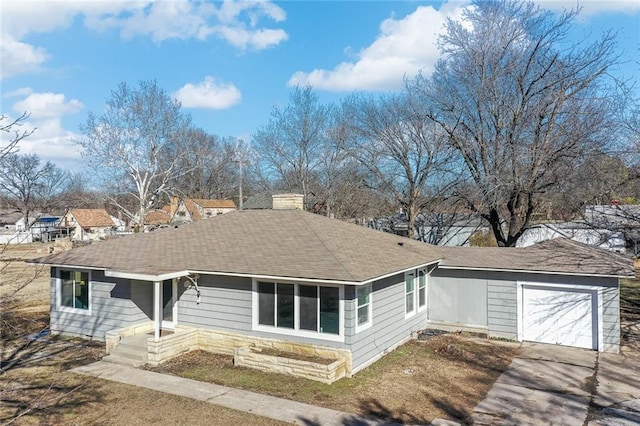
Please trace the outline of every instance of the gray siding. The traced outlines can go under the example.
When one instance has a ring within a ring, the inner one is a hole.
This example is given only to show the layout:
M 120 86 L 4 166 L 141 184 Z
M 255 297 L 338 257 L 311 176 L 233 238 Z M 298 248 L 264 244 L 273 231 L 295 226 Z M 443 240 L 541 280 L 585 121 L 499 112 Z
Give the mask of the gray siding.
M 291 335 L 253 330 L 252 315 L 252 282 L 251 278 L 205 275 L 201 275 L 198 283 L 201 294 L 201 301 L 197 305 L 195 288 L 189 288 L 181 293 L 178 304 L 178 324 L 188 326 L 222 330 L 251 336 L 299 342 L 330 347 L 342 348 L 346 347 L 344 343 Z
M 372 326 L 357 333 L 355 328 L 356 320 L 355 286 L 346 286 L 345 293 L 345 326 L 346 342 L 352 353 L 354 370 L 365 365 L 376 357 L 384 353 L 394 346 L 410 337 L 412 333 L 425 328 L 426 324 L 426 310 L 421 311 L 410 317 L 405 319 L 405 311 L 404 274 L 400 274 L 372 283 Z
M 479 306 L 486 306 L 486 326 L 490 336 L 507 338 L 516 340 L 518 336 L 517 299 L 517 282 L 525 282 L 547 284 L 598 286 L 603 287 L 602 295 L 603 315 L 603 343 L 601 351 L 617 352 L 620 340 L 619 294 L 618 278 L 612 278 L 506 272 L 450 270 L 439 269 L 434 271 L 429 282 L 429 319 L 436 321 L 450 321 L 468 325 L 473 323 L 465 322 L 466 310 L 474 313 Z M 482 293 L 486 288 L 486 302 L 479 297 Z M 469 297 L 469 294 L 475 294 L 477 298 Z M 471 293 L 460 292 L 461 288 Z M 465 304 L 473 306 L 466 309 Z M 456 293 L 460 298 L 455 298 Z
M 430 321 L 444 322 L 462 324 L 479 327 L 487 327 L 487 318 L 488 314 L 487 303 L 487 281 L 477 280 L 462 276 L 453 271 L 445 271 L 441 270 L 431 276 L 428 285 L 428 316 Z
M 58 268 L 51 268 L 51 309 L 50 323 L 52 331 L 82 336 L 103 340 L 106 332 L 115 329 L 127 326 L 136 323 L 150 320 L 149 316 L 132 300 L 132 289 L 138 291 L 138 287 L 132 285 L 130 280 L 105 277 L 103 271 L 91 271 L 90 278 L 90 311 L 64 311 L 58 307 L 55 293 L 57 280 Z

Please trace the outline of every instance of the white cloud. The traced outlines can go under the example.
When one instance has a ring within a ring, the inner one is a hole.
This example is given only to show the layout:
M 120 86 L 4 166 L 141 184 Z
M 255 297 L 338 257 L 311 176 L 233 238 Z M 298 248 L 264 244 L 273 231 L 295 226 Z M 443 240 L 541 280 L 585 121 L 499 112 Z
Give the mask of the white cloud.
M 7 34 L 1 35 L 0 52 L 0 62 L 2 65 L 0 68 L 0 79 L 4 79 L 16 75 L 37 71 L 40 67 L 47 59 L 48 55 L 44 49 L 24 43 L 14 39 L 13 37 Z
M 249 47 L 260 49 L 264 49 L 278 44 L 285 40 L 289 37 L 286 32 L 282 30 L 265 29 L 251 30 L 241 27 L 235 26 L 219 26 L 211 30 L 223 38 L 232 45 L 241 49 L 245 49 Z
M 173 96 L 182 103 L 182 106 L 189 108 L 224 109 L 239 103 L 241 99 L 241 92 L 232 84 L 217 83 L 214 77 L 206 76 L 204 80 L 198 84 L 194 84 L 188 83 L 174 93 Z
M 49 92 L 43 93 L 32 93 L 22 100 L 17 102 L 13 106 L 13 110 L 19 113 L 25 112 L 30 113 L 32 119 L 43 119 L 60 118 L 65 115 L 71 114 L 77 112 L 83 108 L 83 104 L 79 101 L 75 99 L 65 102 L 65 94 L 57 94 Z
M 46 93 L 33 93 L 30 88 L 21 88 L 9 95 L 16 95 L 21 92 L 29 95 L 13 104 L 12 109 L 17 113 L 15 117 L 8 117 L 14 119 L 25 111 L 31 115 L 21 126 L 19 130 L 28 131 L 35 128 L 34 133 L 18 143 L 19 154 L 38 154 L 43 161 L 54 161 L 59 164 L 69 164 L 80 157 L 80 151 L 73 141 L 78 139 L 79 135 L 63 128 L 62 121 L 64 116 L 78 112 L 83 107 L 82 103 L 75 99 L 66 102 L 64 94 Z M 3 132 L 0 136 L 0 145 L 4 145 L 13 135 Z
M 290 86 L 301 85 L 310 85 L 317 89 L 336 91 L 365 90 L 379 90 L 394 89 L 400 87 L 405 76 L 411 77 L 421 71 L 428 75 L 432 72 L 439 55 L 436 43 L 438 36 L 447 18 L 460 19 L 463 9 L 459 3 L 444 5 L 438 11 L 430 6 L 420 6 L 411 14 L 401 19 L 388 18 L 380 25 L 380 34 L 374 42 L 357 54 L 358 60 L 354 62 L 343 62 L 331 70 L 317 69 L 307 73 L 300 71 L 293 74 L 288 83 Z
M 2 73 L 1 79 L 20 74 L 38 71 L 48 58 L 46 51 L 41 47 L 24 42 L 24 36 L 35 33 L 46 33 L 67 28 L 79 17 L 88 30 L 100 32 L 110 30 L 118 30 L 122 38 L 149 37 L 156 42 L 171 39 L 192 39 L 205 40 L 209 35 L 214 35 L 238 48 L 265 49 L 288 39 L 283 29 L 272 29 L 260 27 L 261 20 L 280 22 L 286 19 L 286 14 L 280 7 L 268 1 L 238 1 L 226 0 L 217 7 L 217 3 L 184 0 L 130 1 L 56 1 L 36 2 L 25 0 L 3 2 L 0 16 Z

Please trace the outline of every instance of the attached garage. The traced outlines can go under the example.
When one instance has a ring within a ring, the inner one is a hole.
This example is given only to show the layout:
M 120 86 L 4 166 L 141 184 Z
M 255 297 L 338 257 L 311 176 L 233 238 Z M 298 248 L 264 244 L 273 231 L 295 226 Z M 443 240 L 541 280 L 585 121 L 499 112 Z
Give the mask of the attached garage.
M 561 286 L 547 285 L 540 283 L 519 283 L 519 321 L 521 325 L 519 332 L 519 340 L 599 350 L 598 338 L 601 328 L 598 304 L 599 293 L 597 288 L 576 286 Z
M 620 308 L 619 279 L 636 275 L 630 260 L 613 253 L 564 239 L 558 239 L 523 248 L 440 247 L 443 259 L 430 276 L 428 291 L 429 297 L 428 322 L 430 327 L 484 332 L 492 337 L 575 347 L 607 352 L 618 352 L 620 341 Z

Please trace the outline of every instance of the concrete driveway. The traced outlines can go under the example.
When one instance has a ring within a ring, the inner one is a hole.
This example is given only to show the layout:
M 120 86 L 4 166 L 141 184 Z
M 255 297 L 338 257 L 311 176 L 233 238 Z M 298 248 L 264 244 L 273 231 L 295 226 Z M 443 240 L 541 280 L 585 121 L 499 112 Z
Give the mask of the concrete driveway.
M 513 361 L 509 369 L 499 377 L 485 399 L 474 410 L 473 416 L 474 424 L 485 425 L 521 425 L 525 424 L 580 425 L 599 425 L 622 426 L 640 424 L 640 356 L 636 354 L 607 354 L 572 348 L 550 345 L 523 343 L 521 352 Z

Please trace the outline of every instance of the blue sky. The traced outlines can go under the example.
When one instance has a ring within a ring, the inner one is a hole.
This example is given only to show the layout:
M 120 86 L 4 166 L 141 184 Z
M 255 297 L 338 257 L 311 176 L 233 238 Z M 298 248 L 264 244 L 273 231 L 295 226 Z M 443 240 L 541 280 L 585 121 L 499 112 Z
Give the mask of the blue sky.
M 411 76 L 421 70 L 428 75 L 439 56 L 434 43 L 446 17 L 458 18 L 469 2 L 380 1 L 196 2 L 182 1 L 24 1 L 3 0 L 0 4 L 1 113 L 14 118 L 24 111 L 32 113 L 25 128 L 36 127 L 36 132 L 21 143 L 21 153 L 35 153 L 68 169 L 77 169 L 80 152 L 73 140 L 79 138 L 79 124 L 85 121 L 90 110 L 100 114 L 111 91 L 122 81 L 135 85 L 139 80 L 156 79 L 161 87 L 182 102 L 184 111 L 191 114 L 195 125 L 218 136 L 234 136 L 249 140 L 258 127 L 268 122 L 273 105 L 286 105 L 292 86 L 311 84 L 324 102 L 337 101 L 353 92 L 378 92 L 398 90 L 405 76 Z M 621 78 L 637 77 L 640 71 L 640 0 L 583 1 L 583 11 L 571 36 L 595 38 L 609 27 L 619 32 L 619 47 L 625 63 L 613 71 Z M 556 11 L 576 5 L 576 1 L 536 0 L 542 6 Z

